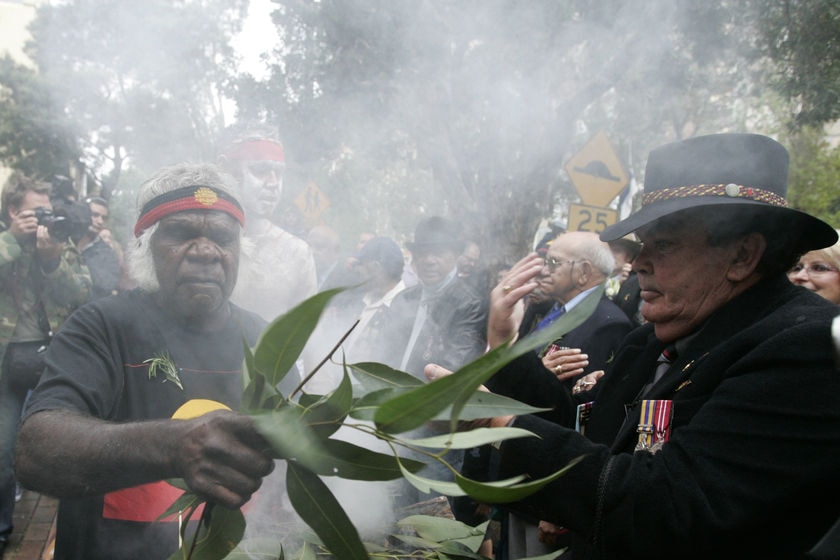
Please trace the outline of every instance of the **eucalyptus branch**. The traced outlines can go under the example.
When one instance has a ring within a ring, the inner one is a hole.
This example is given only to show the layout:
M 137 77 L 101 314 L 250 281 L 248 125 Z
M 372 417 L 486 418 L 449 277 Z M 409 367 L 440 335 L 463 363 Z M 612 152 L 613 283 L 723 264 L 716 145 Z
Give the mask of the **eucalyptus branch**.
M 349 336 L 359 323 L 359 319 L 358 318 L 348 330 L 334 346 L 330 351 L 316 366 L 294 389 L 288 396 L 289 400 L 305 386 L 326 362 L 330 360 L 335 353 Z

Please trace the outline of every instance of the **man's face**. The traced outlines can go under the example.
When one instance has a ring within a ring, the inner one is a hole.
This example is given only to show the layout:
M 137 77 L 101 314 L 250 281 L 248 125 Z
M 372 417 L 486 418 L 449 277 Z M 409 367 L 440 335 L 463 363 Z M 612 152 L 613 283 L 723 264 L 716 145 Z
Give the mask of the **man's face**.
M 188 318 L 205 316 L 221 309 L 232 291 L 237 279 L 240 242 L 240 224 L 227 213 L 211 211 L 185 211 L 163 218 L 151 239 L 151 248 L 163 302 L 178 314 Z
M 457 258 L 457 265 L 460 273 L 464 275 L 469 275 L 474 272 L 478 264 L 480 257 L 480 248 L 474 243 L 469 243 L 462 254 Z
M 456 265 L 458 254 L 454 251 L 445 247 L 439 246 L 433 246 L 431 247 L 419 247 L 412 251 L 412 262 L 418 278 L 424 285 L 433 286 L 443 281 Z
M 727 273 L 736 255 L 736 250 L 733 246 L 713 247 L 708 244 L 707 232 L 696 224 L 689 224 L 690 220 L 675 221 L 664 218 L 636 232 L 643 245 L 633 265 L 638 275 L 643 303 L 641 308 L 642 316 L 654 324 L 656 337 L 665 342 L 670 342 L 690 334 L 713 312 L 734 297 L 733 285 L 727 278 Z
M 575 268 L 580 263 L 574 257 L 569 245 L 565 240 L 564 236 L 560 236 L 552 243 L 547 252 L 544 265 L 538 280 L 539 288 L 543 293 L 556 301 L 565 303 L 570 299 L 569 294 L 576 288 L 575 277 Z
M 33 211 L 37 208 L 41 207 L 49 209 L 52 209 L 51 201 L 48 194 L 44 193 L 39 193 L 32 191 L 27 191 L 24 196 L 19 206 L 11 209 L 12 213 L 15 214 L 25 211 Z
M 283 162 L 265 160 L 267 161 L 241 161 L 240 166 L 241 188 L 242 188 L 241 199 L 247 217 L 271 218 L 279 202 L 282 189 L 285 166 Z
M 27 191 L 24 196 L 19 206 L 9 208 L 10 218 L 22 214 L 21 217 L 28 216 L 34 216 L 35 209 L 42 207 L 48 209 L 52 209 L 51 201 L 48 194 L 44 193 L 39 193 L 32 191 Z M 35 240 L 36 230 L 34 224 L 31 234 L 31 239 Z
M 89 227 L 89 231 L 95 235 L 99 234 L 105 226 L 109 215 L 108 208 L 98 203 L 92 202 L 89 206 L 91 213 L 91 224 Z

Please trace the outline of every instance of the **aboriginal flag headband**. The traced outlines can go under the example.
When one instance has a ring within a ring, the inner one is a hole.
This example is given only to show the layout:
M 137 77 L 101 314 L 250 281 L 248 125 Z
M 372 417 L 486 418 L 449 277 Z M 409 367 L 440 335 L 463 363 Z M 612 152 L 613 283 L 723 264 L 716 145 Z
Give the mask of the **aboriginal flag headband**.
M 193 185 L 180 188 L 157 196 L 144 205 L 134 228 L 134 234 L 137 238 L 149 227 L 165 217 L 178 212 L 193 210 L 209 210 L 225 212 L 234 218 L 244 227 L 245 223 L 243 208 L 232 196 L 225 192 L 208 186 Z

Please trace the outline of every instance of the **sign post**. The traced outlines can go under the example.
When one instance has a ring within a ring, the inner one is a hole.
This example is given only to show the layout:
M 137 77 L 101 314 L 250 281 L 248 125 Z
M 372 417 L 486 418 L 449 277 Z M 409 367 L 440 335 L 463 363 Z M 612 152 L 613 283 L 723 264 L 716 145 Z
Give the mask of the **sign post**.
M 600 131 L 588 142 L 566 163 L 565 168 L 583 204 L 569 204 L 568 231 L 591 231 L 596 233 L 617 222 L 618 212 L 607 207 L 608 205 L 628 184 L 628 175 L 611 145 L 604 131 Z

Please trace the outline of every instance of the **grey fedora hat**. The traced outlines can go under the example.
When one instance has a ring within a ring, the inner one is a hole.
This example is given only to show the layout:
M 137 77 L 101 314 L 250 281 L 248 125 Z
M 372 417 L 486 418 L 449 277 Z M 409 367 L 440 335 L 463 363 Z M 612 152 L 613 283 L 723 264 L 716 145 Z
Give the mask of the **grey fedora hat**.
M 837 242 L 837 233 L 830 225 L 808 214 L 788 207 L 786 197 L 789 158 L 787 150 L 779 143 L 768 137 L 755 134 L 730 133 L 701 136 L 660 146 L 650 152 L 645 173 L 643 203 L 641 209 L 623 220 L 603 230 L 600 235 L 603 242 L 616 240 L 660 218 L 680 211 L 699 207 L 740 205 L 752 207 L 785 220 L 800 240 L 799 247 L 804 251 L 825 247 Z

